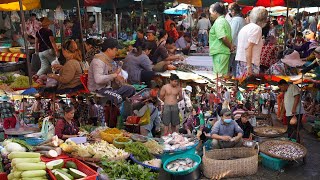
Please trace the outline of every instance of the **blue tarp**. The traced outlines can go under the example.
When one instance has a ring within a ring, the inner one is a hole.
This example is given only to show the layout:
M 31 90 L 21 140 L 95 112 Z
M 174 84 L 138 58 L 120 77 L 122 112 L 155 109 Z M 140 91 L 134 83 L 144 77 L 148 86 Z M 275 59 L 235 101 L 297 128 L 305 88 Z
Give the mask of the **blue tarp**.
M 179 15 L 187 14 L 188 12 L 188 10 L 179 10 L 175 8 L 169 8 L 171 9 L 164 10 L 165 15 L 166 14 Z
M 27 89 L 20 94 L 22 95 L 32 95 L 38 93 L 38 91 L 34 88 L 31 88 Z

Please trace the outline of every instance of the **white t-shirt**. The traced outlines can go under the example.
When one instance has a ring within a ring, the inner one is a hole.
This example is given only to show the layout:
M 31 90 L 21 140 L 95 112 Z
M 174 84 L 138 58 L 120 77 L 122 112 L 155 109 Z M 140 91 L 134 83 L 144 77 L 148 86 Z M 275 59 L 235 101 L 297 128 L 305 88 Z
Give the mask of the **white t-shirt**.
M 292 116 L 292 110 L 294 102 L 295 97 L 296 95 L 300 95 L 300 90 L 298 86 L 291 84 L 290 84 L 287 90 L 284 95 L 284 104 L 286 112 L 286 116 Z M 303 105 L 302 107 L 301 104 L 301 102 L 299 102 L 296 109 L 296 113 L 299 114 L 299 111 L 300 105 L 301 107 L 301 112 L 300 114 L 303 114 L 304 112 Z
M 262 34 L 262 28 L 256 24 L 252 23 L 248 23 L 250 24 L 245 25 L 240 31 L 238 35 L 238 42 L 236 56 L 235 60 L 238 61 L 247 62 L 246 57 L 246 48 L 248 48 L 250 42 L 255 44 L 253 47 L 252 63 L 257 66 L 260 66 L 260 58 L 263 45 Z

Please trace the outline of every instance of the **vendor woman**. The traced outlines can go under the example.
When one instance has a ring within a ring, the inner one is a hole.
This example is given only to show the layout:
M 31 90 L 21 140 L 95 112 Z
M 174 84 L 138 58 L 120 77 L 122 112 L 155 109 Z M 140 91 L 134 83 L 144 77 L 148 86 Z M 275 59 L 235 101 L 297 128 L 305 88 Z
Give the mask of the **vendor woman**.
M 64 107 L 64 115 L 63 119 L 58 120 L 55 127 L 55 134 L 61 139 L 67 139 L 71 137 L 76 137 L 78 136 L 79 128 L 75 125 L 74 118 L 74 114 L 75 110 L 73 106 L 68 106 Z

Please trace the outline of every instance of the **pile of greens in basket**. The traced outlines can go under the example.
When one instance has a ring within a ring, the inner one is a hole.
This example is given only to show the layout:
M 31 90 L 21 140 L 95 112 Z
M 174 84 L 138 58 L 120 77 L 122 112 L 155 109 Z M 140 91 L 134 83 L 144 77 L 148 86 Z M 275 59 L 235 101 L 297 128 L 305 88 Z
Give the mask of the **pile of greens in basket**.
M 142 167 L 142 166 L 135 164 L 130 164 L 129 162 L 125 161 L 114 161 L 102 160 L 101 162 L 103 170 L 102 174 L 107 174 L 107 175 L 110 180 L 121 179 L 140 180 L 153 180 L 158 178 L 158 173 L 150 172 L 150 169 Z
M 141 162 L 148 161 L 154 158 L 152 154 L 150 154 L 148 149 L 143 143 L 139 142 L 132 142 L 134 143 L 127 144 L 125 147 L 125 151 L 131 153 L 134 157 L 136 159 Z

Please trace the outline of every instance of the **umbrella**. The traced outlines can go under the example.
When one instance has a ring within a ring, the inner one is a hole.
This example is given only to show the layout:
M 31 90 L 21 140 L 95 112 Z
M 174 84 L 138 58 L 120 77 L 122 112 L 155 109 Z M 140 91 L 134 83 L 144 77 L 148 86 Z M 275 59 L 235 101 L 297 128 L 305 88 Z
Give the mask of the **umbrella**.
M 320 6 L 320 1 L 318 0 L 303 0 L 305 1 L 299 0 L 222 0 L 225 2 L 229 3 L 236 2 L 240 5 L 247 6 L 259 6 L 270 7 L 279 6 L 298 7 L 315 7 Z
M 23 95 L 32 95 L 38 93 L 38 91 L 34 88 L 30 88 L 25 90 L 20 94 Z
M 9 0 L 2 0 L 0 3 L 0 11 L 19 11 L 20 9 L 19 5 L 19 1 L 17 0 L 10 0 L 10 3 Z M 23 10 L 27 10 L 38 9 L 41 7 L 40 0 L 23 0 L 22 3 Z

